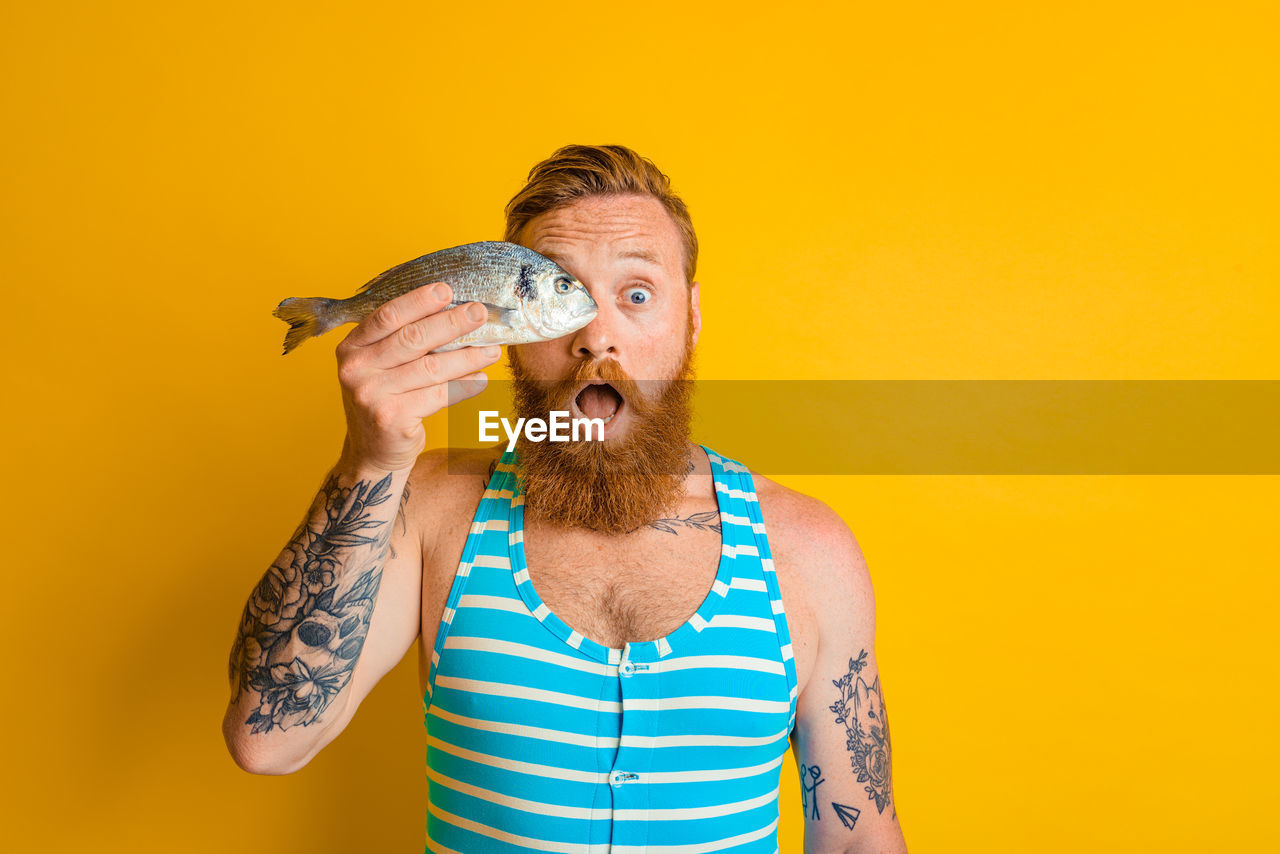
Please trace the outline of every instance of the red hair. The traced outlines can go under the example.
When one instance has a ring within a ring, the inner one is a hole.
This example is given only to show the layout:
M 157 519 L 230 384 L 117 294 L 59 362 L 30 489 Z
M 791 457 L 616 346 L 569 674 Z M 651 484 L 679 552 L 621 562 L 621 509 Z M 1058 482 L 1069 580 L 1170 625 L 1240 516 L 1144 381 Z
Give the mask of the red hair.
M 634 194 L 651 196 L 661 202 L 676 225 L 681 237 L 686 284 L 694 281 L 698 249 L 697 239 L 686 204 L 672 191 L 669 178 L 651 161 L 625 146 L 615 145 L 598 146 L 566 145 L 531 169 L 525 186 L 507 203 L 504 241 L 516 242 L 525 225 L 535 217 L 583 198 Z

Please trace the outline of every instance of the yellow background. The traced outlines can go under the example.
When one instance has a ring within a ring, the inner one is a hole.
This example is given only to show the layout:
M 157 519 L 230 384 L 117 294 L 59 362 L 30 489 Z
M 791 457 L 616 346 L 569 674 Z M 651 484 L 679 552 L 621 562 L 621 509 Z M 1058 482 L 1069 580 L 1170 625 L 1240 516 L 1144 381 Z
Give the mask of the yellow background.
M 288 538 L 344 437 L 330 335 L 281 358 L 282 325 L 270 311 L 284 296 L 347 295 L 378 271 L 429 250 L 501 235 L 501 210 L 532 164 L 565 142 L 622 142 L 657 160 L 689 202 L 703 247 L 702 377 L 882 379 L 1270 379 L 1278 376 L 1276 10 L 1274 3 L 1068 3 L 600 4 L 563 1 L 553 4 L 5 3 L 0 30 L 4 300 L 6 669 L 4 834 L 10 851 L 421 851 L 425 810 L 421 710 L 412 655 L 380 685 L 339 740 L 296 776 L 257 779 L 236 770 L 220 742 L 227 652 L 244 597 Z M 858 536 L 878 587 L 880 656 L 893 723 L 896 794 L 912 851 L 1253 851 L 1276 845 L 1276 477 L 970 477 L 786 478 L 836 506 Z M 799 851 L 801 822 L 794 764 L 784 767 L 783 851 Z

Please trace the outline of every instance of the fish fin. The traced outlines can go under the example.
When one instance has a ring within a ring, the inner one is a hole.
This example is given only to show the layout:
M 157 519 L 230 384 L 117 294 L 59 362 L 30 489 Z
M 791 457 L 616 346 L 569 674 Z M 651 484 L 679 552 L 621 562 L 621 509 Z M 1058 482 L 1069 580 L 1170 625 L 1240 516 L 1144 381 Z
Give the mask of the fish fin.
M 290 327 L 285 336 L 283 353 L 287 354 L 308 338 L 320 335 L 348 321 L 345 315 L 334 307 L 346 300 L 318 297 L 320 298 L 290 298 L 283 300 L 273 312 L 274 316 L 288 323 Z
M 377 286 L 384 286 L 402 292 L 407 292 L 416 288 L 440 280 L 432 275 L 432 269 L 422 262 L 427 256 L 422 257 L 397 265 L 381 273 L 360 287 L 357 293 L 365 293 Z
M 490 338 L 475 338 L 467 335 L 432 350 L 431 353 L 438 353 L 470 347 L 479 347 L 496 345 L 502 346 L 513 343 L 498 336 Z
M 481 302 L 487 311 L 487 323 L 511 327 L 519 320 L 519 312 L 515 309 L 506 308 L 489 303 Z M 455 301 L 450 304 L 450 308 L 458 307 L 474 301 Z

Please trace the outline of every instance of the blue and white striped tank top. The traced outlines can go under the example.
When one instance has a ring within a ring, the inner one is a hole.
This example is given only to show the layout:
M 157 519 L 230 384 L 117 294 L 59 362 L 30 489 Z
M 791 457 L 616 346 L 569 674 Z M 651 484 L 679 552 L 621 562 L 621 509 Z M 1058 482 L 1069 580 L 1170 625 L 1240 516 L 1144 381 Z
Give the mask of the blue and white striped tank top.
M 478 506 L 435 640 L 424 701 L 429 789 L 426 848 L 432 852 L 667 852 L 757 852 L 776 854 L 780 771 L 796 712 L 797 680 L 790 636 L 752 478 L 745 467 L 708 450 L 723 533 L 721 556 L 715 582 L 693 617 L 664 638 L 609 648 L 579 634 L 548 609 L 531 583 L 525 561 L 522 530 L 523 502 L 516 479 L 514 453 L 503 454 Z

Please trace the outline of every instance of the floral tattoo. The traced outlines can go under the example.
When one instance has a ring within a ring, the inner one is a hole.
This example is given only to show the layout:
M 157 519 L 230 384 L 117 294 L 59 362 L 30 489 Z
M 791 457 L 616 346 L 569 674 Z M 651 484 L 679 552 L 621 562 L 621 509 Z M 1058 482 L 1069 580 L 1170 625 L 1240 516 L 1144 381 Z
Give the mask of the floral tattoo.
M 846 748 L 853 753 L 851 760 L 852 768 L 858 782 L 866 783 L 864 789 L 881 814 L 892 799 L 892 780 L 889 729 L 882 690 L 878 674 L 869 686 L 860 675 L 866 664 L 867 652 L 862 650 L 857 659 L 849 659 L 849 672 L 832 684 L 841 691 L 838 701 L 829 707 L 836 716 L 836 723 L 845 725 L 847 735 Z
M 233 691 L 257 693 L 261 702 L 245 721 L 254 734 L 314 723 L 349 681 L 367 635 L 393 527 L 371 517 L 369 510 L 390 499 L 391 474 L 374 484 L 364 479 L 349 487 L 339 487 L 337 476 L 330 476 L 319 492 L 310 511 L 286 547 L 255 588 L 243 612 L 229 666 Z M 361 532 L 385 528 L 375 538 Z M 403 514 L 408 486 L 398 511 Z M 321 530 L 311 529 L 317 519 Z

